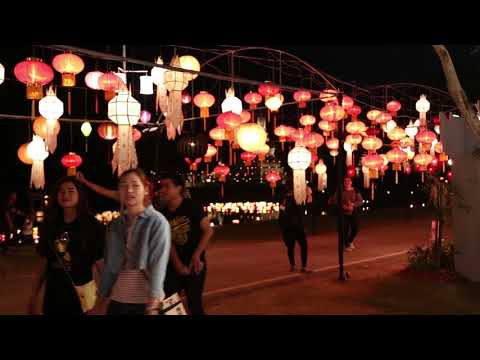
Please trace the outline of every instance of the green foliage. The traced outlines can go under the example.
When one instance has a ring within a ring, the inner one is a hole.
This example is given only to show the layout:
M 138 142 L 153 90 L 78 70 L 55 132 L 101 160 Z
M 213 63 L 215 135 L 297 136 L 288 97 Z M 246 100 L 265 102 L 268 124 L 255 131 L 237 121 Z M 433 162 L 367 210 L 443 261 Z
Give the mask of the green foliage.
M 450 272 L 455 272 L 455 268 L 454 255 L 456 254 L 453 243 L 443 243 L 438 249 L 439 261 L 436 261 L 435 253 L 436 249 L 434 245 L 430 246 L 416 246 L 408 252 L 408 267 L 413 270 L 436 270 L 441 269 Z

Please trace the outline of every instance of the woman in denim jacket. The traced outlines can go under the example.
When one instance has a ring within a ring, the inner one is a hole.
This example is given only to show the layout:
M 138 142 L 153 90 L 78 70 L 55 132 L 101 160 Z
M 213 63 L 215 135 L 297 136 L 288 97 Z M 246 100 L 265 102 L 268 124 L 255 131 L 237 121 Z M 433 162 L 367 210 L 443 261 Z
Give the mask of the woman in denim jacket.
M 104 260 L 105 264 L 100 284 L 97 309 L 103 308 L 106 303 L 106 297 L 110 298 L 107 314 L 112 315 L 132 314 L 137 315 L 145 314 L 152 315 L 158 314 L 158 308 L 161 301 L 165 296 L 163 288 L 167 264 L 169 259 L 171 244 L 170 226 L 165 217 L 153 208 L 149 199 L 149 183 L 143 171 L 139 169 L 133 169 L 123 173 L 119 180 L 118 192 L 121 204 L 126 209 L 124 215 L 113 221 L 107 236 Z

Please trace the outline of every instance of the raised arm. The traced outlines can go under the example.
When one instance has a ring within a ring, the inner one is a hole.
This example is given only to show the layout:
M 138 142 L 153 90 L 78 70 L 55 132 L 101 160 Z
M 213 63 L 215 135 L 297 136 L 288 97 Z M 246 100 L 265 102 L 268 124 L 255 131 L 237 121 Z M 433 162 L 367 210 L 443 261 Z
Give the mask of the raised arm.
M 90 189 L 99 194 L 105 197 L 106 197 L 110 198 L 119 202 L 119 196 L 118 191 L 109 189 L 106 188 L 91 182 L 87 180 L 81 172 L 77 172 L 77 180 L 79 181 Z

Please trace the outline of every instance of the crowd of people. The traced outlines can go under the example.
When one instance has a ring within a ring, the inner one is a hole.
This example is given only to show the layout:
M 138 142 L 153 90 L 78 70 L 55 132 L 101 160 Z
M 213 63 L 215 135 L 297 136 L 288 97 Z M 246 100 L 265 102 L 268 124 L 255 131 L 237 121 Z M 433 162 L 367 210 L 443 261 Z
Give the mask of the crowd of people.
M 166 313 L 165 303 L 183 306 L 183 302 L 170 299 L 186 299 L 188 313 L 194 315 L 204 315 L 203 296 L 207 271 L 206 249 L 214 232 L 203 209 L 187 197 L 184 180 L 178 174 L 168 174 L 162 177 L 156 188 L 140 168 L 125 171 L 119 178 L 117 189 L 108 189 L 90 181 L 79 171 L 75 177 L 65 177 L 59 180 L 54 188 L 44 221 L 39 228 L 40 242 L 37 249 L 42 260 L 35 272 L 27 313 L 51 315 L 62 314 L 154 315 Z M 296 271 L 295 244 L 299 244 L 301 252 L 301 272 L 308 273 L 308 248 L 305 219 L 312 202 L 311 188 L 307 195 L 306 205 L 296 205 L 291 186 L 281 195 L 279 223 L 286 248 L 291 271 Z M 344 235 L 346 251 L 354 250 L 353 241 L 358 231 L 357 209 L 362 203 L 361 195 L 354 190 L 351 179 L 345 178 L 342 205 L 345 217 Z M 89 210 L 86 188 L 119 202 L 121 216 L 110 223 L 106 228 L 96 220 Z M 16 194 L 12 193 L 2 205 L 1 233 L 10 234 L 15 233 L 17 218 L 32 219 L 18 209 Z M 337 197 L 335 193 L 330 199 L 330 203 L 334 203 Z

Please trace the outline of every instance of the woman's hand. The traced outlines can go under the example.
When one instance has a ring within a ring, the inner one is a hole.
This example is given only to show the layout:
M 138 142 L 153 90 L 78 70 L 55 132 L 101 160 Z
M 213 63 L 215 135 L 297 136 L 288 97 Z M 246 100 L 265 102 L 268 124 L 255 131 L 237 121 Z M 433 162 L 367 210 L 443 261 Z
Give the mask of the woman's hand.
M 198 255 L 194 254 L 191 260 L 190 266 L 189 269 L 191 273 L 192 269 L 195 274 L 199 274 L 202 270 L 204 266 L 204 264 L 200 259 L 200 255 Z

